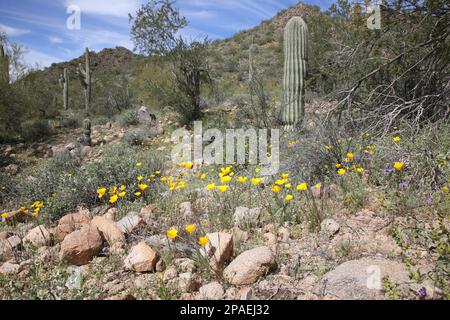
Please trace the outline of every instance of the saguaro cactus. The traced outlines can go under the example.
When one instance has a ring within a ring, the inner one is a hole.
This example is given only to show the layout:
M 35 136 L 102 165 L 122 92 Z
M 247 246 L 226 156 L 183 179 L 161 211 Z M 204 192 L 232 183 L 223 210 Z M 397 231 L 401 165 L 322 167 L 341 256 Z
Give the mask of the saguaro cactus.
M 10 79 L 9 74 L 9 57 L 6 52 L 3 44 L 1 42 L 0 44 L 0 81 L 2 82 L 9 83 Z
M 85 55 L 85 68 L 83 69 L 82 65 L 80 62 L 77 72 L 79 76 L 81 84 L 84 90 L 85 96 L 85 108 L 87 112 L 90 108 L 91 96 L 91 80 L 92 72 L 90 68 L 90 61 L 89 50 L 90 49 L 86 48 Z
M 81 139 L 82 140 L 81 142 L 82 144 L 87 146 L 91 146 L 92 143 L 91 138 L 91 122 L 89 119 L 85 119 L 83 122 L 83 132 L 82 130 L 83 135 Z
M 69 106 L 69 81 L 68 72 L 67 68 L 64 68 L 63 75 L 62 73 L 59 80 L 59 84 L 60 86 L 63 91 L 63 100 L 64 110 L 68 110 Z
M 286 130 L 292 130 L 297 126 L 301 124 L 303 120 L 305 112 L 304 107 L 305 81 L 307 69 L 308 51 L 308 32 L 307 25 L 301 17 L 292 17 L 286 26 L 284 33 L 284 53 L 285 57 L 283 87 L 284 93 L 282 117 L 282 121 Z

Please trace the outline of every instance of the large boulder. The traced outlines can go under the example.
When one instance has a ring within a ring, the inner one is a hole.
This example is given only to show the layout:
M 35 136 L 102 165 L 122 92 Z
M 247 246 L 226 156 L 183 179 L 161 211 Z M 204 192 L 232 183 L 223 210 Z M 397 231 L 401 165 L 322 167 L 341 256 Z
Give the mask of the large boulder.
M 60 219 L 55 231 L 55 236 L 57 241 L 63 241 L 66 236 L 71 233 L 84 227 L 89 225 L 91 220 L 88 210 L 80 210 L 79 212 L 71 214 L 65 216 Z
M 326 299 L 355 300 L 378 300 L 386 298 L 382 286 L 383 278 L 388 277 L 390 282 L 399 285 L 403 285 L 410 282 L 408 271 L 402 263 L 388 260 L 378 257 L 369 257 L 343 263 L 333 270 L 325 274 L 318 286 L 316 291 Z
M 111 248 L 119 248 L 123 246 L 125 242 L 125 236 L 123 232 L 119 228 L 114 221 L 105 217 L 95 216 L 91 222 L 91 226 L 98 229 Z
M 98 229 L 89 226 L 74 232 L 66 236 L 61 245 L 60 258 L 65 261 L 71 264 L 79 266 L 85 265 L 89 263 L 100 251 L 102 247 L 103 241 Z
M 212 233 L 205 235 L 209 239 L 209 243 L 201 250 L 201 254 L 205 257 L 209 258 L 210 265 L 214 270 L 218 270 L 222 268 L 227 261 L 231 258 L 233 251 L 234 246 L 233 239 L 233 235 L 229 233 L 222 232 L 218 233 Z
M 234 285 L 249 285 L 254 283 L 262 276 L 268 273 L 275 265 L 275 260 L 271 250 L 268 247 L 264 246 L 249 250 L 244 252 L 231 262 L 224 271 L 224 278 Z
M 124 261 L 125 268 L 133 271 L 142 273 L 155 271 L 156 265 L 159 259 L 158 254 L 149 246 L 144 242 L 142 242 L 132 248 L 129 254 Z
M 0 268 L 0 275 L 7 275 L 16 274 L 20 272 L 20 265 L 8 262 L 5 262 Z
M 51 234 L 47 229 L 45 226 L 39 226 L 30 230 L 27 234 L 23 239 L 23 243 L 26 244 L 28 243 L 34 245 L 32 246 L 38 247 L 47 246 L 51 244 Z
M 141 226 L 145 224 L 144 220 L 141 216 L 141 215 L 135 212 L 131 212 L 126 216 L 116 223 L 117 226 L 122 233 L 126 234 L 130 234 L 137 231 Z

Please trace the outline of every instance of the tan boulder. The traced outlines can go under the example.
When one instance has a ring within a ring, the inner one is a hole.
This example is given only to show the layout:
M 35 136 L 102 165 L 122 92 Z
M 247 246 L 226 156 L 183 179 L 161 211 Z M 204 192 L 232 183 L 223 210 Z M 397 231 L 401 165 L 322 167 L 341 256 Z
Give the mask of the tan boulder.
M 154 271 L 157 263 L 159 259 L 159 255 L 149 246 L 144 242 L 142 242 L 132 248 L 129 254 L 124 261 L 124 264 L 126 269 L 141 273 Z
M 267 247 L 263 246 L 250 250 L 244 252 L 231 262 L 224 271 L 224 278 L 234 285 L 251 285 L 273 268 L 275 264 L 275 260 L 271 250 Z
M 86 226 L 90 223 L 91 219 L 89 215 L 89 210 L 80 210 L 79 212 L 71 214 L 65 216 L 60 219 L 57 227 L 55 233 L 56 240 L 63 241 L 65 237 L 69 234 Z
M 50 245 L 51 241 L 51 235 L 47 228 L 44 226 L 39 226 L 30 230 L 27 234 L 23 239 L 23 243 L 26 244 L 28 243 L 33 245 L 37 247 L 46 246 Z
M 97 229 L 89 226 L 82 229 L 74 232 L 66 236 L 61 245 L 60 258 L 74 265 L 80 266 L 88 264 L 100 251 L 102 247 L 103 241 L 101 236 Z
M 106 240 L 110 247 L 118 248 L 122 247 L 125 242 L 125 237 L 124 233 L 120 230 L 114 221 L 105 217 L 95 216 L 91 222 L 91 226 L 98 229 L 105 240 Z
M 221 232 L 219 233 L 211 233 L 206 235 L 209 240 L 209 242 L 201 252 L 202 255 L 209 258 L 210 265 L 213 269 L 217 270 L 223 267 L 225 263 L 230 259 L 233 253 L 234 244 L 233 241 L 233 235 L 229 233 Z

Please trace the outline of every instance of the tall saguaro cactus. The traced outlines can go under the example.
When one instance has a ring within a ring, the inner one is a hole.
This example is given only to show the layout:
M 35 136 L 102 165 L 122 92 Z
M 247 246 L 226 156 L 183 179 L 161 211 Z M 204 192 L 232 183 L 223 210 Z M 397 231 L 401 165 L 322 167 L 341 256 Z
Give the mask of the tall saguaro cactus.
M 308 29 L 306 24 L 301 17 L 292 17 L 286 26 L 284 33 L 284 53 L 285 57 L 283 87 L 284 93 L 282 117 L 282 121 L 286 130 L 292 130 L 297 126 L 301 124 L 303 120 L 305 112 L 304 106 L 305 84 L 305 80 L 307 72 L 308 48 Z
M 69 81 L 68 72 L 67 68 L 64 68 L 63 75 L 62 73 L 59 80 L 59 84 L 60 86 L 63 91 L 63 100 L 64 110 L 68 110 L 69 106 Z
M 84 90 L 85 96 L 85 108 L 87 112 L 90 108 L 91 96 L 91 80 L 92 72 L 90 68 L 90 61 L 89 50 L 90 49 L 86 48 L 85 53 L 85 68 L 83 69 L 82 65 L 80 62 L 77 72 L 79 76 L 81 84 Z
M 0 44 L 0 81 L 2 82 L 9 83 L 10 79 L 9 72 L 9 57 L 6 52 L 3 44 L 1 42 Z

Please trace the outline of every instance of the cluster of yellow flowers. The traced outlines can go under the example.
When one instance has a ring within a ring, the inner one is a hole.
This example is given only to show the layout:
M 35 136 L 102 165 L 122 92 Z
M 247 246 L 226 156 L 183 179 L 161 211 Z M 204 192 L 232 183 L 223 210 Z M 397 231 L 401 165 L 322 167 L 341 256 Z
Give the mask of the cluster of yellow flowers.
M 20 211 L 25 214 L 29 214 L 34 217 L 38 217 L 41 212 L 41 208 L 43 208 L 44 204 L 42 201 L 36 201 L 32 204 L 31 204 L 30 208 L 23 206 L 19 208 L 19 212 Z M 2 221 L 6 221 L 6 220 L 9 216 L 10 215 L 6 212 L 4 212 L 0 214 L 0 217 Z
M 177 229 L 173 228 L 172 228 L 168 230 L 166 234 L 168 238 L 172 240 L 177 238 L 178 236 L 179 238 L 179 232 Z M 196 232 L 196 228 L 195 224 L 191 224 L 185 227 L 185 229 L 186 233 L 189 235 L 193 234 Z M 201 237 L 200 236 L 197 243 L 201 246 L 203 247 L 205 246 L 209 243 L 209 239 L 205 236 Z

